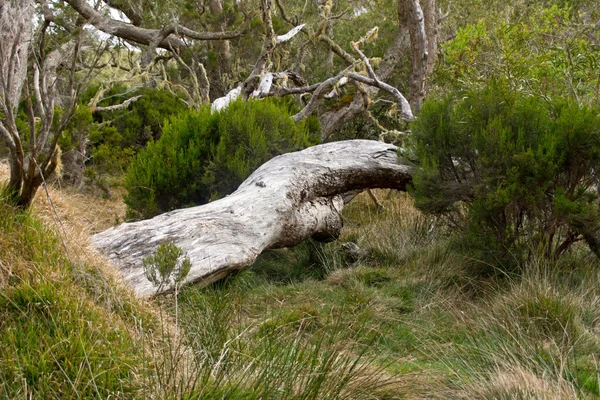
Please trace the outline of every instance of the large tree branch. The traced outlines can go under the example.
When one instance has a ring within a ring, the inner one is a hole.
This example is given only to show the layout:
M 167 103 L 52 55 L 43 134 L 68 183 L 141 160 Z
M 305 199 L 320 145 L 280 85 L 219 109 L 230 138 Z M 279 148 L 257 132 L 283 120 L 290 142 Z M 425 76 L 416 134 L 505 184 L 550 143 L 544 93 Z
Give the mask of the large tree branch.
M 144 45 L 151 45 L 155 39 L 163 34 L 162 29 L 151 29 L 139 27 L 132 24 L 116 20 L 101 14 L 93 8 L 84 0 L 64 0 L 74 9 L 88 22 L 102 32 L 136 43 Z M 234 31 L 222 32 L 198 32 L 178 24 L 174 25 L 173 33 L 190 39 L 203 41 L 210 40 L 222 40 L 233 39 L 240 36 L 250 22 L 251 18 L 247 18 L 245 22 L 239 28 Z M 168 50 L 182 51 L 186 49 L 185 43 L 179 38 L 169 35 L 159 42 L 158 47 Z
M 133 25 L 139 26 L 143 23 L 142 10 L 135 9 L 135 2 L 131 1 L 115 0 L 103 0 L 107 5 L 115 9 L 120 11 L 131 21 Z
M 208 284 L 230 273 L 250 266 L 261 252 L 268 249 L 293 246 L 310 237 L 325 241 L 338 238 L 342 224 L 340 213 L 344 204 L 342 194 L 354 190 L 380 187 L 405 190 L 412 178 L 412 167 L 398 156 L 398 147 L 376 141 L 354 140 L 325 144 L 276 157 L 260 167 L 232 194 L 222 199 L 202 206 L 172 211 L 149 220 L 123 224 L 94 236 L 93 240 L 97 248 L 115 263 L 138 295 L 147 296 L 154 294 L 156 290 L 146 278 L 142 264 L 143 257 L 155 251 L 161 242 L 170 241 L 183 249 L 192 262 L 192 268 L 186 279 L 188 283 Z

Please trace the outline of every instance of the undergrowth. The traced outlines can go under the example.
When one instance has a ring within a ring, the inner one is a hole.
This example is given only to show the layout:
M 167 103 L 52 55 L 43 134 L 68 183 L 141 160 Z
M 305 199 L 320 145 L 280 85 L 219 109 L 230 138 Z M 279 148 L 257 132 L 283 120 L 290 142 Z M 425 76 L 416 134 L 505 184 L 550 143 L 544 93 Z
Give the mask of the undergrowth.
M 327 244 L 312 242 L 263 254 L 252 268 L 206 288 L 188 287 L 180 292 L 177 316 L 173 294 L 157 298 L 149 304 L 138 302 L 114 280 L 94 257 L 79 257 L 67 240 L 68 253 L 47 217 L 41 218 L 39 206 L 31 212 L 21 212 L 0 201 L 0 397 L 17 398 L 298 399 L 398 399 L 402 398 L 509 399 L 599 398 L 600 310 L 600 278 L 597 259 L 579 247 L 552 263 L 535 259 L 513 274 L 479 274 L 478 261 L 454 246 L 451 234 L 417 211 L 406 194 L 378 192 L 386 208 L 379 212 L 366 196 L 360 196 L 344 211 L 345 227 L 341 241 Z M 360 246 L 360 253 L 351 255 L 346 250 L 348 241 Z
M 32 212 L 17 210 L 4 199 L 0 203 L 0 346 L 2 353 L 0 360 L 0 398 L 131 398 L 143 390 L 143 382 L 138 378 L 146 363 L 140 344 L 142 336 L 136 330 L 136 322 L 145 321 L 150 325 L 154 319 L 151 313 L 114 280 L 93 265 L 70 259 L 58 234 Z
M 223 339 L 211 345 L 215 359 L 223 359 L 228 380 L 268 398 L 296 398 L 292 387 L 282 388 L 270 397 L 246 381 L 233 378 L 244 364 L 254 371 L 261 357 L 247 356 L 260 349 L 259 354 L 273 354 L 299 342 L 323 352 L 338 350 L 346 357 L 358 359 L 364 370 L 349 382 L 374 372 L 379 379 L 369 378 L 368 398 L 556 399 L 597 398 L 600 375 L 596 355 L 600 353 L 599 266 L 594 257 L 582 251 L 569 254 L 556 263 L 535 261 L 523 266 L 517 274 L 509 275 L 499 269 L 497 274 L 480 275 L 480 262 L 454 246 L 450 232 L 446 232 L 432 219 L 415 210 L 409 197 L 395 192 L 385 203 L 386 210 L 380 213 L 367 197 L 361 197 L 347 207 L 344 214 L 346 227 L 340 243 L 321 244 L 309 242 L 292 249 L 278 250 L 262 255 L 253 268 L 208 289 L 189 288 L 181 298 L 186 336 L 202 348 L 216 335 Z M 357 261 L 349 259 L 342 243 L 349 241 L 357 243 L 363 251 Z M 341 398 L 358 398 L 357 392 L 341 391 Z M 338 381 L 344 368 L 323 379 Z M 294 373 L 285 382 L 298 382 Z M 198 321 L 208 322 L 211 326 L 198 325 Z M 321 395 L 301 398 L 328 398 Z M 304 385 L 295 383 L 296 392 Z M 348 384 L 346 390 L 357 386 Z

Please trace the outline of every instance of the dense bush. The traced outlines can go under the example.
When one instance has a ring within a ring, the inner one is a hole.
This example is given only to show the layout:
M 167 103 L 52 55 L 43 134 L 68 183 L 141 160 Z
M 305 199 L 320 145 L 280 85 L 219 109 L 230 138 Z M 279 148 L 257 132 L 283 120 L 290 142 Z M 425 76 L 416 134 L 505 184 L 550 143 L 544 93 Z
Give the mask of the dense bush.
M 516 260 L 536 252 L 555 259 L 577 241 L 584 238 L 595 253 L 600 255 L 596 237 L 600 224 L 597 196 L 598 175 L 600 171 L 600 118 L 597 111 L 562 101 L 548 101 L 510 91 L 505 84 L 490 84 L 487 88 L 468 93 L 460 99 L 431 100 L 426 104 L 413 128 L 412 144 L 424 167 L 415 180 L 415 193 L 418 207 L 426 212 L 442 215 L 466 232 L 470 244 L 485 250 L 481 255 L 492 256 L 494 260 Z
M 129 168 L 124 185 L 129 190 L 124 200 L 128 207 L 128 218 L 148 218 L 159 213 L 186 206 L 202 204 L 230 193 L 256 168 L 278 154 L 298 150 L 315 143 L 309 123 L 294 124 L 286 106 L 269 100 L 260 101 L 236 102 L 221 112 L 212 114 L 208 107 L 182 114 L 172 118 L 165 124 L 162 136 L 157 142 L 150 141 L 146 149 L 138 153 Z
M 94 120 L 99 123 L 99 128 L 89 136 L 92 156 L 91 163 L 99 173 L 117 174 L 122 172 L 128 164 L 131 156 L 137 151 L 145 147 L 149 139 L 157 140 L 161 134 L 164 121 L 171 116 L 185 111 L 187 107 L 182 101 L 169 91 L 153 88 L 141 88 L 133 91 L 126 87 L 117 85 L 102 95 L 107 99 L 101 102 L 99 106 L 109 106 L 123 103 L 126 99 L 138 95 L 143 96 L 124 109 L 94 113 Z M 97 88 L 92 88 L 97 92 Z

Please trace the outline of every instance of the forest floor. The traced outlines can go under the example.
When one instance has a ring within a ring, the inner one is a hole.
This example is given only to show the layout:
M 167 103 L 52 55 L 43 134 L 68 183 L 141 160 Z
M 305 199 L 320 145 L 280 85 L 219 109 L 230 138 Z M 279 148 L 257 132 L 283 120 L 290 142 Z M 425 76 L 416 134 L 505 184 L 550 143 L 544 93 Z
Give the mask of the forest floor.
M 179 398 L 220 399 L 427 399 L 552 399 L 599 398 L 600 373 L 600 264 L 581 248 L 554 264 L 533 260 L 512 274 L 487 274 L 479 261 L 458 250 L 440 222 L 418 213 L 405 193 L 377 192 L 386 209 L 378 210 L 366 195 L 361 195 L 344 210 L 345 228 L 339 241 L 327 244 L 308 241 L 295 248 L 271 251 L 262 255 L 253 267 L 208 288 L 188 287 L 176 299 L 171 294 L 148 301 L 136 300 L 104 259 L 88 246 L 89 235 L 122 221 L 125 209 L 118 195 L 108 200 L 66 189 L 51 188 L 48 195 L 41 189 L 32 212 L 20 213 L 2 200 L 0 217 L 0 398 Z M 343 244 L 351 241 L 363 249 L 358 259 L 350 259 Z

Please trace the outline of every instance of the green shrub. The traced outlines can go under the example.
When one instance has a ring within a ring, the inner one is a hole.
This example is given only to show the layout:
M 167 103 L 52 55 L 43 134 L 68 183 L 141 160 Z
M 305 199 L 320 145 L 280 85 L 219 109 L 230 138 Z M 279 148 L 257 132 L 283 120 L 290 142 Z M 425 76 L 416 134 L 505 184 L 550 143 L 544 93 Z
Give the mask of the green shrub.
M 120 148 L 130 148 L 140 149 L 144 147 L 150 139 L 156 140 L 161 136 L 164 120 L 171 116 L 185 111 L 187 107 L 183 101 L 168 90 L 145 87 L 136 90 L 120 85 L 116 85 L 102 95 L 106 99 L 99 103 L 99 106 L 109 106 L 122 104 L 126 99 L 139 95 L 143 96 L 123 109 L 100 112 L 96 112 L 94 116 L 96 121 L 104 124 L 108 123 L 118 131 L 118 142 L 113 135 L 108 141 L 104 135 L 92 137 L 92 142 L 95 147 L 107 143 Z M 95 87 L 90 90 L 89 96 L 99 90 Z
M 482 90 L 469 92 L 461 99 L 432 100 L 427 103 L 413 129 L 412 144 L 424 167 L 415 180 L 416 205 L 423 211 L 446 216 L 458 227 L 464 228 L 469 245 L 485 250 L 482 254 L 494 261 L 519 260 L 536 252 L 555 259 L 577 241 L 584 238 L 593 250 L 599 255 L 596 232 L 600 227 L 596 188 L 600 163 L 600 119 L 598 111 L 558 100 L 545 102 L 541 98 L 524 96 L 508 90 L 505 84 L 495 83 Z
M 269 100 L 232 103 L 226 110 L 212 114 L 207 106 L 198 111 L 191 111 L 172 118 L 165 124 L 161 138 L 156 142 L 150 141 L 146 149 L 137 154 L 129 168 L 125 182 L 128 193 L 125 197 L 129 218 L 141 217 L 146 218 L 177 208 L 193 205 L 199 205 L 233 192 L 242 181 L 260 165 L 279 154 L 302 149 L 315 143 L 308 123 L 294 124 L 284 103 Z
M 476 24 L 470 24 L 456 30 L 454 37 L 440 46 L 443 53 L 440 68 L 436 69 L 434 79 L 437 89 L 459 91 L 484 87 L 489 81 L 500 76 L 505 77 L 513 89 L 535 95 L 542 95 L 547 98 L 564 97 L 580 104 L 598 104 L 600 94 L 596 89 L 599 83 L 598 60 L 600 50 L 589 31 L 594 28 L 587 20 L 584 4 L 578 6 L 572 2 L 552 2 L 536 1 L 525 7 L 516 7 L 504 17 L 475 19 Z M 598 6 L 591 6 L 597 11 Z M 512 9 L 507 5 L 506 10 Z
M 93 183 L 102 187 L 106 175 L 122 175 L 127 168 L 134 154 L 145 147 L 149 140 L 156 140 L 161 137 L 164 120 L 171 116 L 185 111 L 187 108 L 183 101 L 169 91 L 153 88 L 141 88 L 134 91 L 122 85 L 117 85 L 101 95 L 105 98 L 98 106 L 109 106 L 121 104 L 129 98 L 138 95 L 143 96 L 123 109 L 108 111 L 94 112 L 92 121 L 86 121 L 92 127 L 88 133 L 91 157 L 87 164 L 86 176 L 88 183 Z M 84 104 L 98 91 L 98 87 L 92 87 L 84 95 Z
M 191 268 L 191 261 L 185 254 L 182 249 L 169 241 L 160 244 L 157 248 L 156 252 L 147 256 L 142 259 L 145 277 L 156 287 L 158 293 L 162 288 L 175 286 L 175 290 L 177 294 L 177 287 L 187 276 Z

